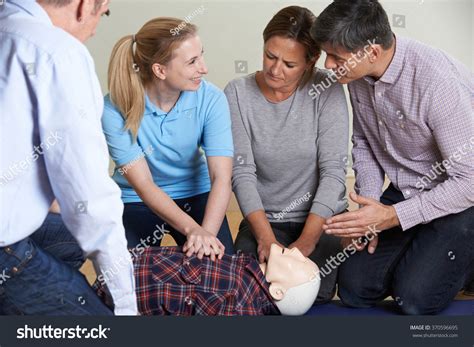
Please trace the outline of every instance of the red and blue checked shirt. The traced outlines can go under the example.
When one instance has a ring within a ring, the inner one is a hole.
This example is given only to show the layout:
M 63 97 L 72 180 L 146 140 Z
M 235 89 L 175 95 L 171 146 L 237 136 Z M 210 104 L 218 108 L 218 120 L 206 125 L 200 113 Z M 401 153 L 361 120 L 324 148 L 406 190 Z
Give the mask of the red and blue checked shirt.
M 221 260 L 211 261 L 209 257 L 205 257 L 201 260 L 194 256 L 188 257 L 177 247 L 150 247 L 134 259 L 136 286 L 136 291 L 139 312 L 143 315 L 179 315 L 183 316 L 198 315 L 221 315 L 225 316 L 244 315 L 274 315 L 279 313 L 269 292 L 269 286 L 255 258 L 248 255 L 240 254 L 231 256 L 225 255 Z M 96 285 L 98 293 L 106 302 L 104 288 Z

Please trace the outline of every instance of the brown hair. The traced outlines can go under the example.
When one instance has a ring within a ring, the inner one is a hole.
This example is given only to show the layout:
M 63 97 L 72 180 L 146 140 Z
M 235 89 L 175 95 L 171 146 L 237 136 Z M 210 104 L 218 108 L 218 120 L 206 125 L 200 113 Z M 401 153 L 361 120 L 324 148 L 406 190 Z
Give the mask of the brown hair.
M 315 15 L 308 9 L 300 6 L 290 6 L 282 9 L 269 21 L 263 32 L 263 38 L 265 42 L 274 36 L 280 36 L 292 39 L 303 45 L 306 50 L 306 62 L 309 62 L 313 60 L 321 54 L 321 48 L 311 36 L 311 28 L 316 19 Z M 304 73 L 300 82 L 300 88 L 306 85 L 309 81 L 313 71 L 312 67 Z
M 112 103 L 118 108 L 126 121 L 125 128 L 130 130 L 136 139 L 145 108 L 145 90 L 144 85 L 154 80 L 154 74 L 151 66 L 156 63 L 167 64 L 173 57 L 173 53 L 183 41 L 197 33 L 197 27 L 180 19 L 168 17 L 158 17 L 149 21 L 134 35 L 129 35 L 122 38 L 114 45 L 110 59 L 108 71 L 108 86 Z

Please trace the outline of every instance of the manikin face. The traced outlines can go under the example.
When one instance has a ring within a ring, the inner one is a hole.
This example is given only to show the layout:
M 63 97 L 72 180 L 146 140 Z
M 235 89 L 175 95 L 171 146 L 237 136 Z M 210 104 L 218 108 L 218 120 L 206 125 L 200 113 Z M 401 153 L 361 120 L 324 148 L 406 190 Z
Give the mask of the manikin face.
M 193 91 L 198 90 L 201 83 L 202 76 L 207 74 L 208 72 L 203 56 L 204 52 L 201 40 L 196 34 L 181 43 L 178 48 L 174 50 L 172 60 L 167 64 L 162 66 L 165 77 L 164 81 L 170 89 L 178 91 Z
M 267 282 L 271 283 L 270 288 L 270 292 L 273 298 L 280 301 L 284 296 L 285 292 L 289 289 L 308 282 L 316 278 L 318 275 L 319 270 L 316 264 L 308 258 L 303 255 L 297 248 L 287 249 L 289 248 L 282 248 L 276 244 L 272 244 L 267 264 L 261 269 L 264 271 Z
M 325 68 L 333 71 L 337 77 L 340 84 L 345 84 L 361 78 L 370 74 L 371 69 L 371 65 L 369 61 L 369 54 L 371 54 L 370 48 L 366 47 L 366 50 L 363 49 L 356 53 L 352 53 L 338 48 L 334 48 L 329 44 L 322 44 L 322 50 L 326 52 Z

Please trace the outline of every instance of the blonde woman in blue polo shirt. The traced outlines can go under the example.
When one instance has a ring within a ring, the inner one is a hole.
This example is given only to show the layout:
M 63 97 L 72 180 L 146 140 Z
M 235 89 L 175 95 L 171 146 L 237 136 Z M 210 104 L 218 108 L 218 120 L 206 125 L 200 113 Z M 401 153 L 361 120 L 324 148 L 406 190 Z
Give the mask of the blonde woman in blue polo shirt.
M 129 247 L 139 254 L 150 246 L 158 246 L 165 233 L 169 233 L 188 255 L 195 254 L 200 258 L 206 255 L 214 259 L 233 252 L 232 240 L 225 214 L 230 199 L 233 149 L 229 108 L 224 92 L 202 78 L 208 71 L 204 61 L 202 44 L 194 25 L 175 18 L 160 17 L 149 21 L 134 35 L 125 36 L 116 43 L 109 62 L 108 81 L 110 94 L 106 96 L 102 122 L 110 154 L 116 165 L 113 178 L 121 189 L 124 206 L 123 220 Z

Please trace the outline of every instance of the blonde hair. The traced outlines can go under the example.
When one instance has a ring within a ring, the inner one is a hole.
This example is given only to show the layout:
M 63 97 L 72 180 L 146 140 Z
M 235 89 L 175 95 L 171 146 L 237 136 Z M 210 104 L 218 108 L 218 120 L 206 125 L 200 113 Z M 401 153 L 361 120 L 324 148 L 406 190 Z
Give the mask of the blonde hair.
M 128 35 L 120 39 L 115 45 L 111 54 L 108 70 L 108 86 L 112 103 L 118 108 L 125 120 L 125 129 L 130 130 L 135 140 L 145 109 L 145 85 L 154 80 L 154 74 L 151 66 L 156 63 L 166 65 L 173 57 L 173 53 L 183 41 L 197 33 L 197 27 L 178 18 L 164 17 L 158 17 L 149 21 L 140 29 L 136 35 Z

